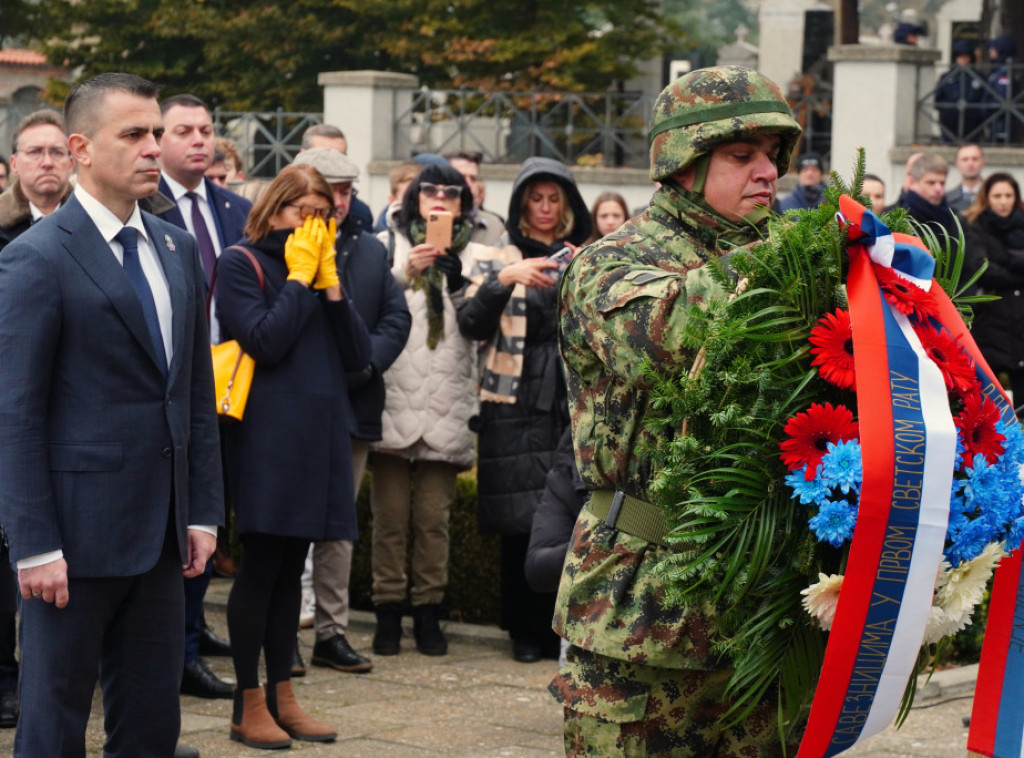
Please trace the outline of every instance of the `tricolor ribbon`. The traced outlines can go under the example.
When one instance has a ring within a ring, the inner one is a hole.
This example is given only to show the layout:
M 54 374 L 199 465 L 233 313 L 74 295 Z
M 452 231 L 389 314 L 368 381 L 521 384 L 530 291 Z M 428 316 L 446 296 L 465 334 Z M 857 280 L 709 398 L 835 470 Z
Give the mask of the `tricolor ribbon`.
M 933 279 L 934 261 L 918 238 L 891 233 L 878 218 L 847 196 L 841 197 L 839 221 L 848 226 L 850 268 L 847 282 L 854 347 L 856 387 L 864 477 L 847 567 L 817 689 L 798 758 L 831 757 L 889 726 L 897 712 L 923 642 L 946 534 L 956 448 L 956 432 L 941 372 L 926 354 L 909 321 L 885 301 L 871 263 L 892 269 L 899 277 L 933 294 L 940 312 L 936 321 L 958 338 L 975 361 L 985 389 L 1005 415 L 1013 413 L 952 303 Z

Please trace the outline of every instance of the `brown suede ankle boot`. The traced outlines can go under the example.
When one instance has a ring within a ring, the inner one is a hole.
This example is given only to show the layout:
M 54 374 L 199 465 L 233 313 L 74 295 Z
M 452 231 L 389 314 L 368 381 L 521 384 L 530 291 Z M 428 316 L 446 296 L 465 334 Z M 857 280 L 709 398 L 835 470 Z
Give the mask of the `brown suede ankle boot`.
M 317 742 L 333 742 L 337 736 L 336 730 L 330 725 L 312 718 L 302 710 L 297 701 L 290 681 L 281 681 L 272 686 L 269 682 L 266 689 L 268 710 L 278 724 L 294 739 Z
M 230 738 L 251 747 L 261 749 L 279 749 L 292 747 L 289 735 L 276 724 L 268 709 L 262 688 L 242 690 L 236 689 L 234 695 L 234 707 L 230 730 Z

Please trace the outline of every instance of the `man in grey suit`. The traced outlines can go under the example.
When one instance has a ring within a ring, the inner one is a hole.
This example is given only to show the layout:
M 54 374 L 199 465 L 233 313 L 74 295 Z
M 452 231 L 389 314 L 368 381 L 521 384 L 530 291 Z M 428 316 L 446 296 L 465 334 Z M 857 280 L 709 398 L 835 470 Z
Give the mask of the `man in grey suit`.
M 985 166 L 984 155 L 981 147 L 977 144 L 969 143 L 960 146 L 956 152 L 955 166 L 960 176 L 960 184 L 946 193 L 945 197 L 947 205 L 954 210 L 961 214 L 971 205 L 983 181 L 981 174 Z
M 184 604 L 181 577 L 199 575 L 213 551 L 223 509 L 219 446 L 201 267 L 194 239 L 186 232 L 140 210 L 136 200 L 157 191 L 162 121 L 154 84 L 134 75 L 111 73 L 74 85 L 63 107 L 71 152 L 79 168 L 78 186 L 64 207 L 34 225 L 0 253 L 0 514 L 18 570 L 22 604 L 21 716 L 15 741 L 15 756 L 81 756 L 97 674 L 103 689 L 107 758 L 165 758 L 173 754 L 180 727 L 179 685 L 183 655 Z

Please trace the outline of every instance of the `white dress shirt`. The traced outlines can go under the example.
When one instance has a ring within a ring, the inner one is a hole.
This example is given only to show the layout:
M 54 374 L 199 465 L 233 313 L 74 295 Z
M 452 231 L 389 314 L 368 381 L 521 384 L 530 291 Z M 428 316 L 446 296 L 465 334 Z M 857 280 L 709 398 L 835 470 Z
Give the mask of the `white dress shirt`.
M 205 181 L 200 181 L 199 185 L 193 190 L 199 198 L 199 209 L 206 223 L 208 232 L 213 244 L 216 256 L 219 260 L 222 250 L 217 227 L 210 201 L 207 195 L 207 189 Z M 178 207 L 186 225 L 186 229 L 195 237 L 195 232 L 192 220 L 192 199 L 186 196 L 189 190 L 171 177 L 164 171 L 161 175 L 166 182 Z M 218 344 L 220 340 L 220 332 L 219 323 L 216 317 L 216 307 L 215 298 L 211 297 L 208 317 L 211 340 L 211 344 Z

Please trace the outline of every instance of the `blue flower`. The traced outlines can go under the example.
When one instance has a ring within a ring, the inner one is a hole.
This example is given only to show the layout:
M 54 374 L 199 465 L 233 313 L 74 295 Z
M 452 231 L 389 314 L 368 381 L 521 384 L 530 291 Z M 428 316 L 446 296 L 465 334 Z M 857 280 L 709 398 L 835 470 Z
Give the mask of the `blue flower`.
M 861 450 L 859 441 L 855 440 L 835 442 L 828 442 L 827 447 L 828 452 L 822 457 L 822 478 L 832 487 L 838 487 L 843 494 L 849 494 L 851 489 L 859 493 L 863 477 Z
M 989 464 L 983 455 L 975 455 L 972 466 L 965 469 L 967 477 L 963 492 L 968 505 L 978 508 L 983 508 L 986 504 L 990 504 L 999 500 L 1003 493 L 1004 482 L 1005 478 L 997 467 Z
M 951 546 L 946 549 L 945 554 L 950 563 L 955 567 L 978 556 L 987 544 L 993 541 L 991 537 L 991 531 L 989 525 L 984 523 L 984 519 L 976 519 L 965 524 L 954 539 Z
M 1005 546 L 1008 551 L 1014 550 L 1021 545 L 1021 542 L 1024 541 L 1024 516 L 1015 519 L 1010 526 L 1005 541 Z
M 809 525 L 819 541 L 827 542 L 834 547 L 839 547 L 847 540 L 851 538 L 857 515 L 856 509 L 845 500 L 829 501 L 822 505 L 818 513 L 809 520 Z
M 797 470 L 787 474 L 785 481 L 794 491 L 793 497 L 798 497 L 801 503 L 806 505 L 815 504 L 819 506 L 827 502 L 831 494 L 831 490 L 823 481 L 819 470 L 819 474 L 809 481 L 805 477 L 806 465 Z
M 996 423 L 996 431 L 1005 437 L 1003 443 L 1004 449 L 1003 458 L 1009 462 L 1020 464 L 1024 463 L 1024 434 L 1022 431 L 1021 424 L 1017 422 L 1012 422 L 1008 424 L 1001 420 Z

